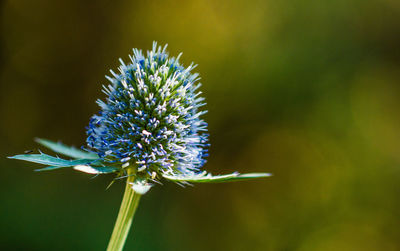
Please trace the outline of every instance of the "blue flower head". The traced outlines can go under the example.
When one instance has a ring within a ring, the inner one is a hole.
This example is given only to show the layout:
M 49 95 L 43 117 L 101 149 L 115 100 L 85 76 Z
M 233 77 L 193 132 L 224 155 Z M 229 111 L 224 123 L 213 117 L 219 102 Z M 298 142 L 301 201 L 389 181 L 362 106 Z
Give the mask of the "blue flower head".
M 125 169 L 132 168 L 136 174 L 149 177 L 159 174 L 179 174 L 183 175 L 197 173 L 204 163 L 207 155 L 207 123 L 200 117 L 207 111 L 200 111 L 200 107 L 206 105 L 199 89 L 198 74 L 190 72 L 196 66 L 192 64 L 186 68 L 179 63 L 179 58 L 169 57 L 165 49 L 153 42 L 153 49 L 144 56 L 140 50 L 134 49 L 129 64 L 125 64 L 120 58 L 121 65 L 117 74 L 111 71 L 112 77 L 107 77 L 111 84 L 102 88 L 107 97 L 105 101 L 97 100 L 102 110 L 91 118 L 87 132 L 87 144 L 90 150 L 98 154 L 105 163 L 118 166 Z
M 191 72 L 196 65 L 192 64 L 186 68 L 179 63 L 179 58 L 169 57 L 165 47 L 161 47 L 154 43 L 152 48 L 145 57 L 140 50 L 134 49 L 129 64 L 125 64 L 120 58 L 121 65 L 118 74 L 111 71 L 112 77 L 106 77 L 112 83 L 103 87 L 103 91 L 107 96 L 106 101 L 98 100 L 101 111 L 92 117 L 87 128 L 87 149 L 80 150 L 63 144 L 37 138 L 38 143 L 73 159 L 63 159 L 42 153 L 16 155 L 9 158 L 24 160 L 47 165 L 47 167 L 36 170 L 40 171 L 51 170 L 68 167 L 72 167 L 76 170 L 94 174 L 117 173 L 119 177 L 128 176 L 133 189 L 140 194 L 146 193 L 154 183 L 164 178 L 178 183 L 185 184 L 189 182 L 221 182 L 270 176 L 266 173 L 260 173 L 240 174 L 236 172 L 231 174 L 214 176 L 200 169 L 206 161 L 208 144 L 207 125 L 201 117 L 206 111 L 200 109 L 205 103 L 198 88 L 202 85 L 198 82 L 198 74 Z

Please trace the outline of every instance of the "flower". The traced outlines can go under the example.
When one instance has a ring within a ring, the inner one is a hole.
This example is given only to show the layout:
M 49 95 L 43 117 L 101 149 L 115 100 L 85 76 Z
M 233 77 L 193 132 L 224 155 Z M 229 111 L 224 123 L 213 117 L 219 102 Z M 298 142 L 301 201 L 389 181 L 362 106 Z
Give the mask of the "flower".
M 153 182 L 157 183 L 164 178 L 177 183 L 184 184 L 191 182 L 222 182 L 271 176 L 267 173 L 258 173 L 240 174 L 236 172 L 230 174 L 214 176 L 201 169 L 206 161 L 208 146 L 207 123 L 200 117 L 208 111 L 200 110 L 205 103 L 198 88 L 202 85 L 198 82 L 198 74 L 190 72 L 196 67 L 193 63 L 186 68 L 179 63 L 180 54 L 177 58 L 169 57 L 165 45 L 163 48 L 154 42 L 152 50 L 145 57 L 140 50 L 133 49 L 133 54 L 130 58 L 131 62 L 127 65 L 120 59 L 121 64 L 118 75 L 111 70 L 112 77 L 105 76 L 112 84 L 103 87 L 103 91 L 107 96 L 106 101 L 98 100 L 101 111 L 92 117 L 87 128 L 87 149 L 79 149 L 44 139 L 36 139 L 38 143 L 54 151 L 73 159 L 64 159 L 41 153 L 16 155 L 8 158 L 23 160 L 46 165 L 36 171 L 44 171 L 70 167 L 83 172 L 93 174 L 117 173 L 117 178 L 126 177 L 133 190 L 139 194 L 145 194 L 151 187 Z
M 93 116 L 87 129 L 87 145 L 92 152 L 97 153 L 103 162 L 127 168 L 133 168 L 137 175 L 151 177 L 158 174 L 191 174 L 198 173 L 205 161 L 207 154 L 207 124 L 200 117 L 207 111 L 200 111 L 200 107 L 206 105 L 198 88 L 202 85 L 198 81 L 198 74 L 190 72 L 196 66 L 192 64 L 186 68 L 179 63 L 179 58 L 169 57 L 166 48 L 153 43 L 153 49 L 144 56 L 140 50 L 134 49 L 133 54 L 130 58 L 131 62 L 127 65 L 120 59 L 121 64 L 118 75 L 111 71 L 113 77 L 107 77 L 111 84 L 103 87 L 103 92 L 107 94 L 107 101 L 98 100 L 97 102 L 101 108 L 99 114 Z

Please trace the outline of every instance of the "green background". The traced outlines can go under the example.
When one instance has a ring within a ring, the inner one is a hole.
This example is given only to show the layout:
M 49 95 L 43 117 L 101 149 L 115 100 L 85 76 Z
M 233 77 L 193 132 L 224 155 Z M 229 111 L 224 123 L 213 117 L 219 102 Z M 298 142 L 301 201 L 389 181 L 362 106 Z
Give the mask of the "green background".
M 302 251 L 325 250 L 400 250 L 400 244 L 400 2 L 396 0 L 347 0 L 325 1 L 310 0 L 218 1 L 210 0 L 176 1 L 1 1 L 0 35 L 0 250 L 104 250 L 108 242 L 122 197 L 123 183 L 119 183 L 104 191 L 113 176 L 93 177 L 71 170 L 38 173 L 32 172 L 38 165 L 6 159 L 10 155 L 38 149 L 33 137 L 42 137 L 80 147 L 85 141 L 85 128 L 91 115 L 99 110 L 94 100 L 105 97 L 100 88 L 109 69 L 117 69 L 119 56 L 127 61 L 132 48 L 149 50 L 154 40 L 162 44 L 168 43 L 171 56 L 183 52 L 182 62 L 186 65 L 197 63 L 209 112 L 205 117 L 209 125 L 211 148 L 206 169 L 216 174 L 232 172 L 270 172 L 275 175 L 271 178 L 227 184 L 200 184 L 185 189 L 168 182 L 154 187 L 141 201 L 125 250 L 297 250 Z

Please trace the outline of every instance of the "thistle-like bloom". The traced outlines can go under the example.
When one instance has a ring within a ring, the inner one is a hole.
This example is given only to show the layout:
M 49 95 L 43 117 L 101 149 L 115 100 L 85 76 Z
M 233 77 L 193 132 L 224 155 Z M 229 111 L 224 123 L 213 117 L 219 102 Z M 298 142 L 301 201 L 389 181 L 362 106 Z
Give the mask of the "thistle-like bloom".
M 87 143 L 92 152 L 97 153 L 103 162 L 123 168 L 133 168 L 138 176 L 149 178 L 158 174 L 179 175 L 191 175 L 198 173 L 205 161 L 207 144 L 206 123 L 199 117 L 207 111 L 199 111 L 200 107 L 205 105 L 198 89 L 201 84 L 196 83 L 199 75 L 190 71 L 195 67 L 192 63 L 187 69 L 179 63 L 179 56 L 170 58 L 166 52 L 166 45 L 163 49 L 154 42 L 152 51 L 148 52 L 145 58 L 140 51 L 134 48 L 130 63 L 126 64 L 120 59 L 121 64 L 118 75 L 111 70 L 113 77 L 106 77 L 112 83 L 103 89 L 108 96 L 105 102 L 98 100 L 101 111 L 91 119 L 87 133 Z
M 201 170 L 207 155 L 207 125 L 201 117 L 206 111 L 201 109 L 205 104 L 198 89 L 201 85 L 198 81 L 198 74 L 191 72 L 196 65 L 192 64 L 186 68 L 179 63 L 179 57 L 169 57 L 165 47 L 158 46 L 154 42 L 153 49 L 144 56 L 140 50 L 134 49 L 129 64 L 125 64 L 120 58 L 121 65 L 117 74 L 111 71 L 112 77 L 105 77 L 112 83 L 107 86 L 103 86 L 103 91 L 107 96 L 105 101 L 97 100 L 101 109 L 99 113 L 93 116 L 87 129 L 87 149 L 80 150 L 39 138 L 38 142 L 56 152 L 74 158 L 70 160 L 66 160 L 44 154 L 30 154 L 18 155 L 11 157 L 47 165 L 49 166 L 38 170 L 48 170 L 66 167 L 73 167 L 77 170 L 95 174 L 116 172 L 119 177 L 129 176 L 134 177 L 132 187 L 136 192 L 142 194 L 148 191 L 153 182 L 158 182 L 163 178 L 184 184 L 188 182 L 219 182 L 240 179 L 254 178 L 268 176 L 268 174 L 258 173 L 241 175 L 235 172 L 227 175 L 213 176 Z

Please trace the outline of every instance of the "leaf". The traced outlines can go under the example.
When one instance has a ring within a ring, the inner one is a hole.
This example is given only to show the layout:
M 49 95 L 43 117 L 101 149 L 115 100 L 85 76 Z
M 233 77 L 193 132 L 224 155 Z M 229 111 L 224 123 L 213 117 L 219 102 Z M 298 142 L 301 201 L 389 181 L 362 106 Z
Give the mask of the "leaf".
M 93 164 L 97 165 L 101 163 L 98 159 L 85 159 L 67 160 L 41 153 L 42 154 L 25 154 L 12 156 L 7 158 L 14 159 L 23 160 L 40 164 L 49 165 L 49 166 L 42 168 L 34 170 L 37 171 L 44 171 L 53 170 L 66 167 L 72 167 L 76 170 L 92 174 L 102 174 L 115 172 L 119 170 L 117 167 L 107 166 L 91 166 L 88 164 Z
M 163 174 L 163 177 L 169 180 L 177 182 L 182 182 L 205 183 L 211 183 L 226 182 L 243 180 L 248 179 L 267 177 L 271 176 L 271 174 L 267 173 L 254 173 L 240 174 L 236 172 L 231 174 L 222 175 L 218 175 L 214 176 L 209 173 L 207 174 L 204 170 L 204 172 L 198 174 L 184 175 L 181 174 L 177 175 L 173 175 Z
M 60 167 L 68 167 L 78 165 L 89 164 L 95 161 L 96 160 L 90 159 L 68 160 L 67 160 L 41 153 L 42 154 L 25 154 L 17 155 L 9 157 L 7 158 L 22 160 L 37 163 L 51 166 Z M 52 169 L 51 167 L 49 170 Z
M 73 169 L 87 173 L 94 174 L 103 174 L 112 173 L 118 171 L 119 169 L 115 167 L 105 166 L 97 166 L 81 165 L 77 165 L 73 167 Z M 45 171 L 58 169 L 66 167 L 67 166 L 49 166 L 47 167 L 34 170 L 37 171 Z
M 67 146 L 60 142 L 54 142 L 49 140 L 37 138 L 36 137 L 35 141 L 40 144 L 52 150 L 57 153 L 63 154 L 63 155 L 78 159 L 98 159 L 98 157 L 96 154 L 84 151 L 81 150 L 74 147 Z
M 72 168 L 74 169 L 83 172 L 91 174 L 101 174 L 112 173 L 120 170 L 116 167 L 106 166 L 97 166 L 81 165 L 77 165 Z

